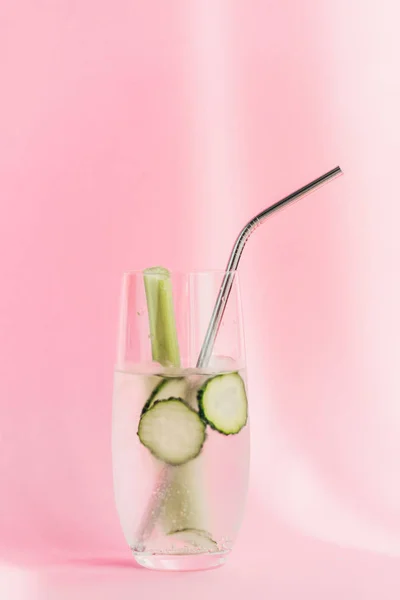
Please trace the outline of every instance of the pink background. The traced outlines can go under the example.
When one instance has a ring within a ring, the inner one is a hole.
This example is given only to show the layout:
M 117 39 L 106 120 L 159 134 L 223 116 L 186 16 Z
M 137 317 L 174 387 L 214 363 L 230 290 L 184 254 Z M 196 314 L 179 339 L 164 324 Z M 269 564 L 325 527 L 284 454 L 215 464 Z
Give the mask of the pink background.
M 0 598 L 45 598 L 131 598 L 132 591 L 217 598 L 227 589 L 237 596 L 283 598 L 399 598 L 400 588 L 400 326 L 398 161 L 400 154 L 399 8 L 396 1 L 240 0 L 114 0 L 1 0 L 0 5 L 0 332 Z M 339 163 L 346 177 L 278 215 L 253 236 L 241 261 L 253 430 L 252 480 L 247 519 L 230 565 L 217 572 L 186 575 L 157 574 L 128 569 L 130 557 L 114 510 L 109 439 L 112 381 L 121 272 L 161 262 L 172 268 L 222 268 L 238 230 L 254 213 Z M 44 564 L 92 560 L 92 568 L 44 568 Z M 254 591 L 262 583 L 261 597 Z

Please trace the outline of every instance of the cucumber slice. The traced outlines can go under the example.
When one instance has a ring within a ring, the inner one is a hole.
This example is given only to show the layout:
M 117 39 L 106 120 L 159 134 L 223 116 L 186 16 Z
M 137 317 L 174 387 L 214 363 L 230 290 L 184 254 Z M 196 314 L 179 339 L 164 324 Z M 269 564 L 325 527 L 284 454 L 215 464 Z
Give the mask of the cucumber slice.
M 143 413 L 150 409 L 156 402 L 166 400 L 170 398 L 181 398 L 185 399 L 189 387 L 187 379 L 178 377 L 180 378 L 163 378 L 159 384 L 154 389 L 145 404 L 142 413 Z
M 203 530 L 186 528 L 184 529 L 173 531 L 167 534 L 175 540 L 182 542 L 186 545 L 188 544 L 195 548 L 199 552 L 210 552 L 217 551 L 218 547 L 217 543 L 213 540 L 209 533 Z
M 246 392 L 244 381 L 238 373 L 228 373 L 215 376 L 207 380 L 198 393 L 199 412 L 201 416 L 212 428 L 225 435 L 237 434 L 247 424 L 248 408 Z
M 197 412 L 192 409 L 179 398 L 171 398 L 166 400 L 158 401 L 148 410 L 142 414 L 137 433 L 142 444 L 147 447 L 155 457 L 170 465 L 182 465 L 199 455 L 206 437 L 206 425 Z

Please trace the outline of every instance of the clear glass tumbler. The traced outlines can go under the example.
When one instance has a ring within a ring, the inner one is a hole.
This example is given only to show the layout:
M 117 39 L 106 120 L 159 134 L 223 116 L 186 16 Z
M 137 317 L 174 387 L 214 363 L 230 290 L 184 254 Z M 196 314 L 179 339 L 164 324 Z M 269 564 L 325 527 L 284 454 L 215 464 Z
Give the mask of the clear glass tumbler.
M 249 463 L 249 430 L 247 404 L 244 343 L 239 283 L 235 273 L 232 289 L 207 367 L 197 368 L 197 361 L 224 273 L 220 271 L 209 272 L 171 273 L 168 283 L 168 319 L 163 318 L 165 296 L 151 306 L 147 293 L 153 282 L 151 273 L 145 282 L 143 272 L 127 273 L 123 278 L 117 358 L 114 383 L 112 448 L 115 500 L 123 532 L 137 563 L 148 568 L 167 570 L 192 570 L 212 568 L 224 564 L 234 542 L 242 520 L 247 492 Z M 161 331 L 154 328 L 154 314 L 161 319 L 163 339 L 154 347 L 154 338 Z

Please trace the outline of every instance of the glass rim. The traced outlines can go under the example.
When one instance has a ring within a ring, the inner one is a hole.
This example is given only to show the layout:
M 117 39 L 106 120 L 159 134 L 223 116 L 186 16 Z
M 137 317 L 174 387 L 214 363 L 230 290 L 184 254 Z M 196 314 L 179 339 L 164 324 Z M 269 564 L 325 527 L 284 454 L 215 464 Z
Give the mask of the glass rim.
M 229 274 L 233 275 L 238 276 L 238 270 L 214 269 L 198 269 L 200 270 L 192 269 L 188 270 L 180 269 L 168 269 L 171 276 L 178 275 L 186 275 L 184 276 L 193 275 L 222 275 Z M 139 269 L 135 270 L 124 271 L 122 274 L 123 277 L 136 276 L 144 276 L 144 269 Z M 148 273 L 147 276 L 157 276 L 157 273 Z

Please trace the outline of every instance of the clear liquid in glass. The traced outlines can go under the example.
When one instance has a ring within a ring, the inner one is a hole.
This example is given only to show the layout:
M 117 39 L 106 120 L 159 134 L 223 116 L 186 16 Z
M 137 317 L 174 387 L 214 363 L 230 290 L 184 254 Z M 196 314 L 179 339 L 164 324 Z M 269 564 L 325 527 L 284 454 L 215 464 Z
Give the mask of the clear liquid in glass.
M 152 455 L 146 447 L 141 444 L 137 431 L 142 410 L 151 393 L 164 377 L 185 377 L 193 392 L 190 402 L 196 402 L 197 390 L 210 377 L 228 372 L 221 369 L 217 371 L 192 369 L 166 369 L 161 372 L 138 367 L 115 371 L 114 380 L 113 415 L 113 469 L 116 504 L 124 535 L 138 563 L 149 568 L 192 569 L 203 569 L 223 564 L 227 555 L 231 549 L 242 520 L 246 496 L 249 464 L 249 428 L 248 424 L 236 435 L 224 435 L 208 426 L 206 440 L 198 457 L 181 466 L 167 466 Z M 245 372 L 241 369 L 239 372 L 245 382 Z

